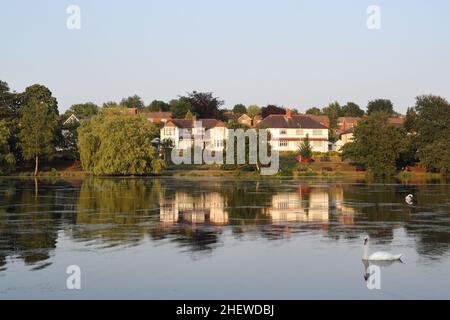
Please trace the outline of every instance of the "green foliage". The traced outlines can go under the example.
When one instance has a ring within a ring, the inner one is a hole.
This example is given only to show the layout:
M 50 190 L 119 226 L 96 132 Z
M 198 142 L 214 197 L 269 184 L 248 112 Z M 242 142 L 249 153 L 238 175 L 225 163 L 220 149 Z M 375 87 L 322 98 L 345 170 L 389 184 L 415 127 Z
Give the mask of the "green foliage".
M 99 107 L 95 104 L 91 102 L 86 102 L 88 103 L 76 104 L 71 106 L 65 113 L 65 117 L 67 118 L 71 115 L 73 114 L 80 120 L 89 118 L 99 113 Z
M 330 129 L 334 129 L 337 128 L 337 119 L 343 115 L 342 109 L 339 103 L 336 101 L 337 102 L 330 103 L 327 107 L 323 108 L 322 113 L 324 115 L 328 116 L 328 117 L 330 121 Z
M 153 112 L 159 112 L 159 111 L 163 112 L 167 112 L 170 110 L 171 106 L 167 103 L 163 101 L 157 100 L 155 100 L 150 103 L 150 104 L 146 109 L 146 111 Z
M 20 146 L 22 151 L 23 159 L 28 160 L 35 159 L 35 176 L 38 171 L 38 162 L 39 158 L 53 155 L 55 148 L 56 130 L 58 126 L 58 116 L 53 107 L 42 101 L 40 97 L 34 98 L 30 95 L 27 99 L 27 104 L 19 110 L 21 115 L 20 122 Z M 52 99 L 48 99 L 50 102 Z
M 404 125 L 405 129 L 409 132 L 413 133 L 417 132 L 417 114 L 414 108 L 408 108 Z
M 124 98 L 122 99 L 120 104 L 125 106 L 129 108 L 137 108 L 138 110 L 142 110 L 145 106 L 144 101 L 138 95 L 134 95 L 127 98 Z
M 84 169 L 89 173 L 96 175 L 142 175 L 159 172 L 162 168 L 161 162 L 155 161 L 157 157 L 151 141 L 158 136 L 158 131 L 156 127 L 145 119 L 138 116 L 104 116 L 100 115 L 94 117 L 90 120 L 83 123 L 78 130 L 78 145 L 80 152 L 80 158 Z
M 415 138 L 417 146 L 418 154 L 421 163 L 425 165 L 429 171 L 438 172 L 445 174 L 450 174 L 450 149 L 447 147 L 450 140 L 450 105 L 448 101 L 438 96 L 428 95 L 417 97 L 414 111 L 417 113 L 415 122 L 414 123 L 417 129 L 417 134 Z
M 187 98 L 192 109 L 193 113 L 195 113 L 199 118 L 204 119 L 208 118 L 217 119 L 221 118 L 221 113 L 220 108 L 224 102 L 218 98 L 213 96 L 213 94 L 209 92 L 205 93 L 194 91 L 188 94 Z
M 10 91 L 8 84 L 6 82 L 0 81 L 0 119 L 9 119 L 14 116 L 14 112 L 12 103 L 13 95 Z
M 62 139 L 60 139 L 59 148 L 64 151 L 65 155 L 69 158 L 73 160 L 79 160 L 78 143 L 78 134 L 77 130 L 80 125 L 79 123 L 69 123 L 62 126 L 61 135 Z
M 374 113 L 368 117 L 362 120 L 355 129 L 353 142 L 348 144 L 343 147 L 343 156 L 350 159 L 355 163 L 366 167 L 370 174 L 376 177 L 388 177 L 394 175 L 396 171 L 396 165 L 397 161 L 400 157 L 401 153 L 407 151 L 406 131 L 389 124 L 385 113 Z
M 365 112 L 356 104 L 352 102 L 348 102 L 345 106 L 342 107 L 342 116 L 355 117 L 360 117 L 364 116 Z
M 170 101 L 170 110 L 172 113 L 172 117 L 174 118 L 181 119 L 185 117 L 188 111 L 193 112 L 191 104 L 188 98 L 186 97 L 180 97 L 179 99 L 175 99 Z
M 188 110 L 184 118 L 184 119 L 188 120 L 192 120 L 194 117 L 193 113 L 189 110 Z
M 311 115 L 322 115 L 322 111 L 318 108 L 317 107 L 313 107 L 311 108 L 310 108 L 306 110 L 306 114 Z
M 275 105 L 269 105 L 267 106 L 262 108 L 261 111 L 262 117 L 265 118 L 273 114 L 285 114 L 286 112 L 287 111 L 283 108 L 279 107 Z
M 111 101 L 110 101 L 103 103 L 102 109 L 103 108 L 112 108 L 119 107 L 119 104 L 117 102 Z
M 4 120 L 0 120 L 0 175 L 5 174 L 11 172 L 14 168 L 16 161 L 14 154 L 10 152 L 9 144 L 8 141 L 11 135 L 10 131 L 8 127 L 8 123 Z
M 375 100 L 369 101 L 367 108 L 367 114 L 369 115 L 373 113 L 379 112 L 383 112 L 390 116 L 395 115 L 393 104 L 390 100 L 386 99 L 377 99 Z
M 233 112 L 237 114 L 246 114 L 247 110 L 245 106 L 246 105 L 240 104 L 236 104 L 233 109 Z
M 59 115 L 57 100 L 52 95 L 51 91 L 47 87 L 38 84 L 34 84 L 34 85 L 27 87 L 24 92 L 22 96 L 24 106 L 28 106 L 33 103 L 36 104 L 46 104 L 48 109 L 48 113 L 53 113 Z
M 132 110 L 126 106 L 122 105 L 119 105 L 115 106 L 111 106 L 106 108 L 102 108 L 99 112 L 100 115 L 106 115 L 110 116 L 115 115 L 125 115 L 123 116 L 131 115 L 131 112 Z
M 300 156 L 303 158 L 308 159 L 312 158 L 313 154 L 312 149 L 311 143 L 310 145 L 309 135 L 307 134 L 304 140 L 300 146 Z
M 256 115 L 260 115 L 261 113 L 261 108 L 259 106 L 255 105 L 250 105 L 247 109 L 247 114 L 253 119 Z

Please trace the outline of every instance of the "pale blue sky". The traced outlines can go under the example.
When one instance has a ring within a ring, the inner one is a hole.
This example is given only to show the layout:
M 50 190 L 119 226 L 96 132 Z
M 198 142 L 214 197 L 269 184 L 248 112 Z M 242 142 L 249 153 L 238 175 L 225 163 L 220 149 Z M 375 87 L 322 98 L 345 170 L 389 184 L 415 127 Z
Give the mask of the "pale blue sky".
M 336 99 L 340 102 L 353 101 L 365 107 L 368 100 L 376 98 L 390 98 L 402 113 L 414 103 L 414 96 L 431 93 L 450 98 L 450 0 L 349 1 L 237 0 L 190 0 L 138 1 L 74 0 L 70 1 L 42 0 L 0 0 L 0 79 L 8 82 L 13 90 L 20 91 L 30 84 L 41 83 L 49 87 L 58 99 L 61 112 L 74 103 L 92 101 L 99 104 L 111 100 L 116 101 L 125 96 L 138 94 L 148 103 L 155 99 L 168 100 L 192 90 L 213 92 L 231 106 L 237 103 L 264 105 L 270 103 L 297 108 L 301 111 L 313 106 L 321 107 Z M 82 28 L 78 32 L 66 29 L 66 7 L 75 3 L 81 7 Z M 379 5 L 382 11 L 381 30 L 373 31 L 366 29 L 367 7 L 373 4 Z

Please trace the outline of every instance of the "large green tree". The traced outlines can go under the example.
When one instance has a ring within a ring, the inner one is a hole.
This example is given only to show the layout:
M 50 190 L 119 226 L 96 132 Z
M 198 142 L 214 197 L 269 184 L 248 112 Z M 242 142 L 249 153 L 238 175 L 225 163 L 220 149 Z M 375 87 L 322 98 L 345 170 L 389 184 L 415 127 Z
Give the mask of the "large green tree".
M 152 140 L 157 137 L 159 133 L 156 126 L 148 122 L 145 118 L 138 116 L 114 115 L 99 115 L 92 118 L 88 121 L 83 122 L 78 130 L 78 146 L 83 167 L 86 172 L 96 175 L 143 175 L 153 173 L 161 169 L 162 160 L 157 159 L 157 155 L 152 144 Z
M 14 155 L 10 150 L 9 143 L 8 141 L 10 137 L 11 133 L 8 127 L 8 124 L 6 120 L 0 120 L 0 175 L 5 174 L 9 172 L 13 169 L 16 162 Z
M 250 105 L 247 109 L 247 113 L 252 119 L 257 115 L 261 115 L 261 108 L 257 105 Z
M 178 119 L 183 119 L 186 115 L 189 110 L 192 114 L 194 112 L 193 111 L 190 100 L 186 97 L 180 97 L 177 99 L 171 100 L 169 104 L 170 104 L 170 110 L 172 114 L 172 117 Z
M 120 104 L 125 106 L 129 108 L 137 108 L 138 110 L 142 110 L 145 106 L 144 102 L 141 97 L 137 96 L 139 95 L 135 95 L 133 96 L 132 96 L 125 98 L 122 99 Z
M 273 114 L 286 114 L 286 110 L 284 108 L 276 106 L 277 105 L 267 105 L 267 106 L 262 108 L 261 110 L 261 114 L 263 118 L 265 118 Z
M 65 113 L 66 118 L 73 114 L 79 119 L 86 119 L 98 114 L 99 110 L 99 107 L 95 104 L 91 102 L 86 102 L 88 103 L 76 104 L 72 105 Z
M 343 113 L 342 108 L 339 103 L 336 101 L 332 103 L 322 109 L 322 114 L 327 116 L 330 120 L 330 128 L 333 129 L 337 128 L 337 121 L 339 117 L 343 116 Z
M 52 92 L 46 87 L 42 85 L 38 84 L 34 84 L 34 85 L 27 87 L 22 95 L 23 97 L 23 105 L 28 106 L 33 103 L 36 104 L 46 104 L 49 110 L 49 112 L 57 115 L 59 114 L 58 107 L 57 99 L 52 96 Z
M 402 153 L 407 151 L 408 142 L 405 130 L 394 126 L 388 123 L 388 117 L 384 112 L 374 113 L 368 117 L 361 120 L 358 125 L 354 130 L 354 137 L 353 142 L 346 144 L 343 148 L 343 156 L 350 159 L 355 163 L 365 166 L 372 175 L 378 177 L 388 177 L 394 175 L 397 169 L 396 165 Z
M 200 118 L 204 119 L 208 118 L 217 119 L 221 118 L 222 114 L 220 107 L 225 103 L 217 97 L 213 97 L 213 93 L 209 92 L 200 92 L 194 91 L 188 94 L 187 98 L 192 108 L 193 113 L 197 115 Z
M 314 107 L 310 107 L 312 108 L 307 109 L 305 113 L 309 115 L 322 115 L 322 110 L 321 112 L 320 108 Z
M 376 100 L 369 101 L 367 107 L 367 112 L 369 115 L 376 112 L 383 112 L 390 116 L 395 115 L 394 107 L 392 102 L 390 101 L 392 100 L 384 99 L 374 99 Z
M 170 104 L 167 103 L 163 101 L 157 100 L 155 100 L 150 103 L 150 104 L 146 109 L 146 111 L 155 112 L 160 112 L 158 111 L 165 112 L 166 112 L 170 110 Z
M 415 137 L 420 161 L 431 171 L 436 171 L 446 174 L 450 174 L 450 149 L 447 147 L 450 140 L 450 105 L 448 101 L 442 97 L 431 95 L 425 95 L 416 98 L 416 102 L 414 110 L 416 114 L 415 119 L 413 123 L 418 133 Z
M 9 87 L 7 83 L 0 80 L 0 119 L 8 119 L 12 117 L 14 112 L 13 108 L 12 107 L 12 94 Z
M 347 104 L 342 107 L 342 112 L 343 116 L 354 117 L 360 117 L 364 116 L 365 113 L 357 104 L 352 102 L 348 102 Z
M 34 175 L 38 175 L 39 165 L 39 159 L 48 157 L 54 153 L 55 147 L 56 130 L 58 126 L 58 116 L 53 107 L 44 102 L 42 102 L 38 99 L 35 99 L 30 96 L 27 100 L 27 104 L 19 110 L 21 114 L 20 121 L 20 145 L 22 150 L 22 154 L 25 160 L 35 160 L 35 168 Z
M 247 112 L 247 110 L 244 104 L 236 104 L 233 108 L 233 112 L 237 114 L 246 114 Z

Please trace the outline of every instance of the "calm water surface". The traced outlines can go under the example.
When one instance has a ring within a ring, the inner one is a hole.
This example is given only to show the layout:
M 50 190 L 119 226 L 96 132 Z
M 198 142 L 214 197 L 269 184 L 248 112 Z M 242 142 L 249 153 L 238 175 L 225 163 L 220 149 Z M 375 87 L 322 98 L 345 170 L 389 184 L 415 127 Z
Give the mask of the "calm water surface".
M 370 184 L 354 182 L 297 181 L 293 180 L 239 181 L 215 178 L 181 179 L 93 179 L 66 181 L 45 181 L 0 179 L 0 299 L 23 298 L 65 299 L 94 298 L 207 299 L 287 299 L 316 298 L 361 299 L 450 298 L 450 185 L 443 182 L 412 184 Z M 369 290 L 364 279 L 365 267 L 362 262 L 362 237 L 370 234 L 372 251 L 384 250 L 404 254 L 404 262 L 381 267 L 381 290 Z M 77 264 L 82 270 L 82 290 L 66 290 L 66 267 Z M 410 193 L 415 195 L 416 203 L 409 207 L 403 199 Z

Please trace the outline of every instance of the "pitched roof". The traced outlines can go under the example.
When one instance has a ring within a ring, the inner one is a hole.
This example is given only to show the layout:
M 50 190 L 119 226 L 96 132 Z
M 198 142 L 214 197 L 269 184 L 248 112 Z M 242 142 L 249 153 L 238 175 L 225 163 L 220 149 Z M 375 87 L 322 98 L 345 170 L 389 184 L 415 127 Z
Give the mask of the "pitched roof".
M 229 120 L 234 120 L 238 119 L 241 115 L 242 114 L 238 114 L 231 111 L 227 111 L 223 113 L 223 116 Z
M 238 120 L 251 120 L 251 118 L 246 114 L 244 114 L 240 116 Z
M 389 123 L 395 126 L 402 127 L 403 127 L 406 120 L 404 117 L 391 117 L 389 118 L 388 119 L 388 123 Z
M 343 121 L 351 123 L 356 123 L 362 119 L 359 117 L 339 117 L 338 119 L 339 123 L 341 121 Z
M 261 121 L 259 125 L 268 128 L 295 128 L 318 129 L 327 129 L 326 127 L 318 122 L 307 116 L 301 115 L 294 115 L 290 118 L 285 115 L 272 114 L 267 117 Z
M 71 114 L 70 117 L 69 117 L 64 121 L 63 125 L 65 125 L 69 123 L 73 123 L 75 122 L 79 123 L 81 121 L 74 115 L 76 114 Z
M 150 112 L 148 113 L 144 113 L 143 116 L 148 119 L 149 118 L 160 118 L 158 119 L 167 118 L 171 118 L 172 114 L 171 112 Z
M 190 129 L 194 127 L 194 120 L 186 119 L 172 119 L 167 122 L 167 124 L 174 124 L 175 126 L 179 128 Z M 197 119 L 196 122 L 201 122 L 203 128 L 208 129 L 210 129 L 216 127 L 225 127 L 225 125 L 222 121 L 215 119 Z

